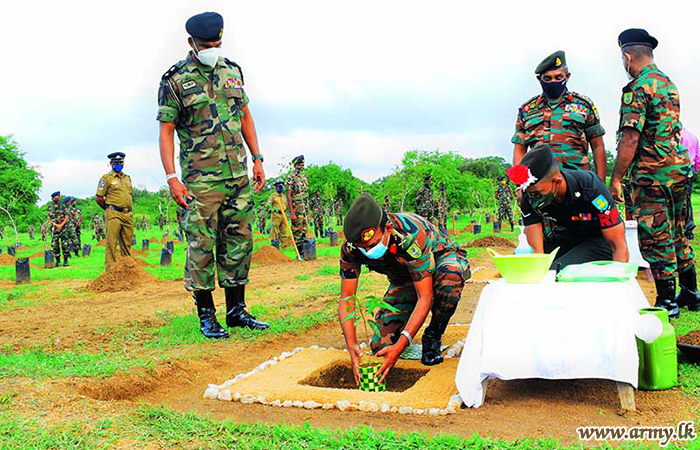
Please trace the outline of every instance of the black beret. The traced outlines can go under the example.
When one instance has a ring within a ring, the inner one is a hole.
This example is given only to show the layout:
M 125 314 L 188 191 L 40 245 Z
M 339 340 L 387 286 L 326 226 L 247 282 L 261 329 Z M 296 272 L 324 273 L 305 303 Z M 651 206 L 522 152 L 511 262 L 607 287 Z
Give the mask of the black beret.
M 64 203 L 68 203 L 71 202 L 71 198 L 72 197 L 68 196 L 64 198 Z
M 273 182 L 274 186 L 277 186 L 284 185 L 284 182 L 280 180 Z
M 219 14 L 215 12 L 206 12 L 190 17 L 186 23 L 186 30 L 189 35 L 198 39 L 209 42 L 213 42 L 221 40 L 223 32 L 223 17 Z
M 432 177 L 431 174 L 426 174 L 424 177 L 424 181 L 427 180 L 431 180 Z
M 60 191 L 55 191 L 57 192 L 53 192 L 51 195 L 51 199 L 52 198 L 56 196 L 60 196 L 61 195 Z
M 556 163 L 550 148 L 549 144 L 541 144 L 536 146 L 531 150 L 526 153 L 519 164 L 508 169 L 506 173 L 514 184 L 524 189 L 535 184 L 545 177 Z
M 292 164 L 295 165 L 305 162 L 304 155 L 299 155 L 292 160 Z
M 106 156 L 113 162 L 123 162 L 125 155 L 123 152 L 115 152 L 108 155 Z
M 361 194 L 350 207 L 345 217 L 343 228 L 346 241 L 350 243 L 359 243 L 369 241 L 375 234 L 381 223 L 384 212 L 377 202 L 369 194 Z
M 654 49 L 657 47 L 658 43 L 657 39 L 652 36 L 644 29 L 632 28 L 624 31 L 618 36 L 618 44 L 620 48 L 630 45 L 643 45 L 648 46 Z
M 547 71 L 557 69 L 566 65 L 565 51 L 559 50 L 546 57 L 536 68 L 535 72 L 537 75 L 541 75 Z

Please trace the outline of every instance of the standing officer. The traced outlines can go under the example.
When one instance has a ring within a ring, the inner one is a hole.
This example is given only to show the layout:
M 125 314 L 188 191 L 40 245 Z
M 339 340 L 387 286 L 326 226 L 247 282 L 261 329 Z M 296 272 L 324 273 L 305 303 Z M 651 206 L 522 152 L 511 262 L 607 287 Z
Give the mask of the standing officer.
M 427 174 L 424 178 L 424 185 L 416 192 L 416 210 L 418 215 L 423 217 L 429 221 L 433 221 L 434 212 L 433 193 L 431 187 L 431 175 Z
M 441 352 L 442 337 L 449 322 L 457 307 L 465 281 L 470 277 L 467 253 L 423 217 L 408 213 L 391 214 L 383 211 L 371 196 L 363 193 L 352 205 L 346 216 L 343 228 L 346 241 L 342 244 L 340 261 L 341 293 L 339 303 L 339 318 L 357 381 L 361 354 L 357 341 L 353 322 L 344 320 L 348 313 L 353 310 L 362 264 L 372 271 L 386 275 L 390 285 L 383 300 L 397 309 L 396 313 L 382 308 L 375 315 L 380 331 L 372 337 L 370 345 L 372 352 L 385 358 L 379 373 L 383 379 L 423 325 L 429 312 L 432 312 L 432 318 L 422 337 L 422 364 L 427 365 L 440 364 L 443 360 Z
M 448 204 L 446 194 L 446 189 L 444 185 L 440 189 L 441 193 L 440 198 L 438 202 L 438 220 L 439 228 L 442 232 L 447 233 L 447 214 Z
M 513 158 L 513 165 L 517 165 L 529 148 L 541 143 L 548 143 L 561 168 L 590 170 L 587 146 L 591 146 L 597 173 L 603 181 L 606 177 L 606 162 L 603 138 L 605 131 L 601 125 L 597 109 L 589 98 L 567 90 L 567 83 L 572 75 L 568 70 L 564 51 L 557 51 L 545 58 L 537 67 L 535 71 L 543 92 L 524 103 L 519 109 L 515 127 L 516 131 L 511 141 L 514 145 Z
M 40 226 L 40 230 L 42 242 L 46 241 L 50 225 L 48 220 L 46 220 L 42 222 Z
M 312 211 L 316 238 L 323 237 L 324 235 L 323 200 L 318 189 L 314 193 L 310 203 Z
M 629 257 L 623 221 L 610 193 L 602 180 L 590 171 L 560 169 L 548 145 L 540 144 L 525 155 L 519 164 L 507 170 L 507 174 L 523 193 L 521 208 L 527 240 L 535 253 L 550 253 L 560 247 L 551 268 L 594 261 L 609 260 L 627 262 Z M 558 225 L 553 233 L 544 236 L 543 222 L 545 218 Z
M 125 154 L 121 152 L 115 152 L 108 155 L 112 170 L 101 177 L 96 193 L 96 201 L 101 208 L 105 210 L 107 233 L 107 240 L 105 248 L 105 269 L 109 270 L 116 261 L 117 245 L 119 245 L 121 257 L 129 257 L 133 238 L 133 223 L 132 202 L 133 190 L 131 178 L 123 172 Z
M 618 41 L 622 54 L 623 67 L 631 80 L 622 90 L 618 137 L 617 157 L 609 188 L 616 200 L 620 201 L 622 196 L 622 178 L 629 174 L 631 211 L 638 224 L 638 237 L 642 255 L 649 263 L 657 288 L 656 306 L 668 309 L 670 318 L 680 316 L 679 306 L 687 305 L 690 310 L 700 310 L 693 251 L 685 235 L 684 229 L 687 218 L 686 191 L 691 169 L 688 153 L 681 143 L 680 100 L 676 85 L 654 64 L 653 51 L 659 42 L 642 29 L 628 29 L 619 35 Z M 677 273 L 682 293 L 674 301 Z
M 106 238 L 104 227 L 104 223 L 101 217 L 96 213 L 95 213 L 93 217 L 93 229 L 95 233 L 95 237 L 98 242 Z
M 68 236 L 70 253 L 75 253 L 77 257 L 79 255 L 78 251 L 76 247 L 76 241 L 77 241 L 75 228 L 76 228 L 75 212 L 75 208 L 73 207 L 72 198 L 68 196 L 64 200 L 65 210 L 68 217 L 68 221 L 64 228 Z
M 74 248 L 76 256 L 79 256 L 79 252 L 82 246 L 81 237 L 81 228 L 83 220 L 82 212 L 78 208 L 76 199 L 72 197 L 71 202 L 73 211 L 74 227 L 75 237 Z
M 342 198 L 338 197 L 335 202 L 333 208 L 334 206 L 334 211 L 337 218 L 337 224 L 339 225 L 344 222 L 343 221 L 343 203 Z
M 383 204 L 382 208 L 385 212 L 389 212 L 390 210 L 390 200 L 389 195 L 385 195 Z
M 212 292 L 215 288 L 215 268 L 219 286 L 225 289 L 227 326 L 266 329 L 269 325 L 254 319 L 245 309 L 245 286 L 249 281 L 248 276 L 253 246 L 252 233 L 252 191 L 247 169 L 247 157 L 243 144 L 245 140 L 253 159 L 253 177 L 256 192 L 264 186 L 265 178 L 253 119 L 249 107 L 241 68 L 235 63 L 221 56 L 221 40 L 223 32 L 223 16 L 214 12 L 205 12 L 189 18 L 185 25 L 191 50 L 185 59 L 176 63 L 162 77 L 159 88 L 157 119 L 160 123 L 160 154 L 172 197 L 182 208 L 188 208 L 183 222 L 188 244 L 184 278 L 185 288 L 193 293 L 203 335 L 209 338 L 227 338 L 229 334 L 216 319 Z M 180 143 L 180 163 L 183 183 L 176 176 L 174 158 L 174 134 L 177 130 Z
M 496 191 L 495 197 L 499 204 L 498 211 L 498 220 L 502 223 L 507 221 L 510 225 L 512 232 L 514 229 L 514 225 L 513 214 L 511 206 L 511 201 L 513 197 L 513 192 L 507 181 L 507 177 L 504 175 L 499 178 L 499 184 Z
M 280 241 L 283 240 L 282 245 L 284 248 L 291 243 L 288 242 L 289 238 L 287 227 L 285 220 L 286 211 L 289 209 L 288 204 L 287 197 L 284 193 L 284 183 L 281 181 L 274 182 L 275 192 L 270 195 L 267 201 L 267 207 L 271 214 L 271 220 L 272 224 L 270 236 L 273 245 L 279 248 L 280 246 Z
M 59 266 L 61 253 L 62 252 L 64 261 L 63 266 L 68 266 L 68 258 L 70 257 L 69 246 L 69 238 L 64 227 L 65 227 L 69 219 L 65 206 L 60 201 L 60 190 L 51 194 L 52 201 L 47 208 L 47 218 L 51 225 L 51 243 L 55 258 L 55 266 Z
M 308 212 L 306 206 L 308 199 L 308 181 L 306 177 L 303 173 L 305 162 L 303 155 L 299 155 L 292 160 L 294 169 L 289 175 L 286 182 L 286 192 L 288 203 L 291 207 L 290 211 L 290 215 L 292 223 L 292 233 L 297 247 L 302 258 L 304 257 L 303 250 L 303 245 L 306 240 L 308 231 Z
M 29 239 L 32 240 L 34 240 L 35 232 L 36 234 L 36 229 L 34 225 L 30 224 L 27 229 L 29 235 Z

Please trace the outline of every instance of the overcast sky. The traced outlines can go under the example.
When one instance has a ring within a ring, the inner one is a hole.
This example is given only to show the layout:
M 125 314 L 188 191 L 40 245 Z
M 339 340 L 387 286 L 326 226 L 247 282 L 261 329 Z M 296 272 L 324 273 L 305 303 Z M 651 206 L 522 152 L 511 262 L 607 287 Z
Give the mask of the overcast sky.
M 0 135 L 13 134 L 31 163 L 37 164 L 44 178 L 41 202 L 54 190 L 81 197 L 93 195 L 100 176 L 108 170 L 106 154 L 122 149 L 127 155 L 125 170 L 139 186 L 156 189 L 166 183 L 157 148 L 156 93 L 161 75 L 188 52 L 184 22 L 193 14 L 213 9 L 224 16 L 223 54 L 241 65 L 268 177 L 277 175 L 280 164 L 303 152 L 309 164 L 340 163 L 368 182 L 389 173 L 407 149 L 454 150 L 466 156 L 500 155 L 510 160 L 512 131 L 518 106 L 541 91 L 532 71 L 543 58 L 555 50 L 565 49 L 572 76 L 569 87 L 592 98 L 600 111 L 609 150 L 614 148 L 621 88 L 627 83 L 616 42 L 619 32 L 630 27 L 643 27 L 660 40 L 655 61 L 680 87 L 683 125 L 700 132 L 700 88 L 698 82 L 700 43 L 696 2 L 611 2 L 489 2 L 391 1 L 314 2 L 218 1 L 142 1 L 107 2 L 2 2 L 0 34 L 5 52 L 1 81 Z

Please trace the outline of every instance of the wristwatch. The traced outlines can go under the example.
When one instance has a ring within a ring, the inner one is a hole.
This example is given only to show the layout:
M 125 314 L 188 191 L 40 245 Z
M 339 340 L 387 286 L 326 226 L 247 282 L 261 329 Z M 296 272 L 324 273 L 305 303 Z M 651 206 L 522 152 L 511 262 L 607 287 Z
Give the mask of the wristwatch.
M 258 155 L 253 155 L 252 158 L 253 161 L 260 160 L 262 162 L 264 162 L 264 158 L 262 154 L 256 154 Z

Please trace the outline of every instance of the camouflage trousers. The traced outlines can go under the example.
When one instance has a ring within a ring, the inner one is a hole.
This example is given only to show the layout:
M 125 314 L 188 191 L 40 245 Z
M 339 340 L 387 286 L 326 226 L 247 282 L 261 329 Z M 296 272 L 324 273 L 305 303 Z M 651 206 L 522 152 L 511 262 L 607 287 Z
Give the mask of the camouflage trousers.
M 509 203 L 500 203 L 498 210 L 498 220 L 502 223 L 506 223 L 513 224 L 513 220 L 514 220 L 513 216 L 512 209 Z
M 82 242 L 81 241 L 81 230 L 79 226 L 75 226 L 75 234 L 74 249 L 80 250 Z
M 665 186 L 644 186 L 632 185 L 630 195 L 630 210 L 632 217 L 636 218 L 638 225 L 638 235 L 641 254 L 649 264 L 655 280 L 674 279 L 678 272 L 683 272 L 693 265 L 694 253 L 685 235 L 685 226 L 687 218 L 687 200 L 686 183 L 682 182 L 669 187 Z
M 293 219 L 291 224 L 293 237 L 298 247 L 304 242 L 307 237 L 308 229 L 309 227 L 308 222 L 308 218 L 306 209 L 303 204 L 301 205 L 293 205 L 294 212 L 296 219 Z
M 66 224 L 65 229 L 67 236 L 68 241 L 72 251 L 75 251 L 77 238 L 76 236 L 75 225 L 73 224 Z
M 106 238 L 104 227 L 99 226 L 101 227 L 95 227 L 95 235 L 96 239 L 98 242 Z
M 432 221 L 434 214 L 433 216 L 433 211 L 431 206 L 429 205 L 418 205 L 416 211 L 418 215 L 428 220 L 428 221 Z
M 324 224 L 323 215 L 319 212 L 315 212 L 313 218 L 314 226 L 316 234 L 317 235 L 321 234 L 321 238 L 323 236 L 324 232 Z
M 63 252 L 64 257 L 70 256 L 70 244 L 68 234 L 66 228 L 64 228 L 59 232 L 53 227 L 51 237 L 51 244 L 53 252 L 55 257 L 59 257 Z
M 453 252 L 443 255 L 435 261 L 436 266 L 433 275 L 433 300 L 431 308 L 432 317 L 428 327 L 442 336 L 445 327 L 455 312 L 465 283 L 470 277 L 469 263 L 466 257 L 466 253 L 461 250 L 457 253 Z M 403 282 L 392 282 L 384 296 L 384 301 L 400 310 L 395 313 L 385 309 L 378 310 L 375 317 L 376 321 L 380 328 L 381 334 L 372 336 L 371 349 L 375 353 L 381 349 L 397 342 L 415 307 L 418 299 L 413 281 L 407 280 Z
M 187 237 L 187 256 L 185 266 L 184 284 L 187 291 L 202 290 L 213 290 L 215 286 L 214 272 L 216 267 L 219 287 L 233 287 L 247 284 L 253 246 L 251 222 L 253 209 L 252 189 L 247 175 L 239 178 L 220 181 L 191 182 L 185 185 L 194 198 L 184 217 L 184 230 Z
M 263 233 L 265 232 L 267 219 L 263 217 L 262 217 L 258 219 L 258 227 L 260 232 Z

